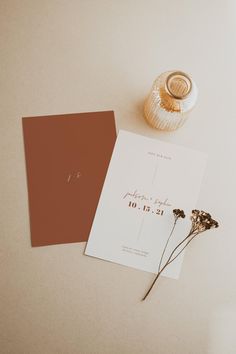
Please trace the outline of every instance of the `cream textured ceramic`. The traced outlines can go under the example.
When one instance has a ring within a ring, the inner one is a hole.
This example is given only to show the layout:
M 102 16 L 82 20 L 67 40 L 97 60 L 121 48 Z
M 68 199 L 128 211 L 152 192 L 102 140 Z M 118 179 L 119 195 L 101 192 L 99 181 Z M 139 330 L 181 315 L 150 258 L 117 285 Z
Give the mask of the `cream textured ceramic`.
M 169 71 L 160 75 L 154 82 L 150 93 L 145 103 L 144 108 L 145 117 L 150 125 L 157 129 L 169 131 L 174 130 L 182 126 L 186 120 L 190 111 L 195 105 L 197 98 L 197 86 L 190 76 L 183 72 L 179 71 Z

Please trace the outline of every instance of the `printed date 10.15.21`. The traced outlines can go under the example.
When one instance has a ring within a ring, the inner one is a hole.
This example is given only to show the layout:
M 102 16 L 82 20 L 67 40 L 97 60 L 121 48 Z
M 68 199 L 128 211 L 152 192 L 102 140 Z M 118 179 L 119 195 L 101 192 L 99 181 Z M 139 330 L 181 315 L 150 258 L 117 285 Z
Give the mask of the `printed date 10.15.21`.
M 150 206 L 145 205 L 141 207 L 138 206 L 136 202 L 134 202 L 130 201 L 128 204 L 129 207 L 138 209 L 142 211 L 151 213 L 155 214 L 160 215 L 160 216 L 164 214 L 164 210 L 160 209 L 158 209 L 152 210 Z

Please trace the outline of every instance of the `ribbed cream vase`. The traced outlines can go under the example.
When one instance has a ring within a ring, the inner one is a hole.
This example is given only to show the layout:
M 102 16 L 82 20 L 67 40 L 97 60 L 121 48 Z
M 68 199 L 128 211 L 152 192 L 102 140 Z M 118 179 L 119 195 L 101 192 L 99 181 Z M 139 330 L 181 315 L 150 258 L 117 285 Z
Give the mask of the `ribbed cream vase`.
M 188 117 L 190 112 L 196 103 L 198 90 L 195 83 L 189 75 L 179 71 L 169 71 L 160 75 L 154 82 L 151 91 L 144 104 L 144 112 L 147 122 L 153 127 L 159 130 L 170 131 L 176 130 L 184 124 Z M 172 80 L 172 91 L 169 90 L 167 84 L 170 76 Z M 188 81 L 189 87 L 186 89 L 185 81 L 181 82 L 182 78 Z M 183 90 L 190 90 L 185 95 L 181 95 Z M 183 87 L 183 82 L 185 86 Z

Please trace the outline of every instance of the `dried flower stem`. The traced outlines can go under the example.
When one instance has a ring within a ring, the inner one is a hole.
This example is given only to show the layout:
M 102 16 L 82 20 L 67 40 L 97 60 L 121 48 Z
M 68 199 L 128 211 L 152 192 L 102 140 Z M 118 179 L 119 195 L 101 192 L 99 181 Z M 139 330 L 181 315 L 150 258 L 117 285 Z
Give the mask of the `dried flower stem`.
M 190 239 L 177 255 L 172 259 L 171 259 L 177 249 L 193 234 L 189 233 L 188 236 L 183 239 L 174 249 L 171 253 L 168 259 L 165 264 L 158 272 L 149 289 L 143 298 L 142 301 L 144 301 L 147 297 L 155 284 L 157 280 L 161 274 L 169 264 L 173 262 L 183 251 L 196 235 L 196 234 Z
M 173 234 L 177 221 L 178 218 L 176 216 L 174 223 L 174 224 L 171 231 L 166 243 L 162 253 L 158 268 L 158 272 L 160 271 L 162 262 L 164 256 L 168 245 L 172 235 L 173 235 Z
M 170 239 L 171 238 L 173 233 L 178 219 L 181 218 L 185 218 L 185 214 L 183 210 L 179 209 L 174 209 L 173 212 L 175 220 L 174 219 L 174 224 L 171 231 L 169 236 L 167 240 L 163 251 L 161 257 L 158 268 L 158 272 L 160 271 L 163 258 L 169 243 Z
M 166 267 L 172 263 L 184 250 L 193 239 L 199 234 L 203 232 L 212 228 L 216 228 L 219 226 L 217 221 L 212 218 L 210 214 L 203 211 L 195 210 L 192 211 L 191 219 L 192 223 L 191 228 L 188 234 L 172 251 L 163 267 L 161 268 L 162 261 L 168 245 L 171 237 L 172 237 L 177 221 L 180 217 L 183 218 L 185 217 L 184 211 L 179 209 L 174 209 L 173 211 L 175 219 L 173 226 L 162 253 L 158 268 L 158 272 L 151 285 L 149 289 L 143 298 L 142 301 L 146 299 L 159 277 Z M 178 251 L 176 255 L 175 254 L 176 251 Z M 187 243 L 184 245 L 185 241 Z M 184 246 L 181 248 L 182 244 Z

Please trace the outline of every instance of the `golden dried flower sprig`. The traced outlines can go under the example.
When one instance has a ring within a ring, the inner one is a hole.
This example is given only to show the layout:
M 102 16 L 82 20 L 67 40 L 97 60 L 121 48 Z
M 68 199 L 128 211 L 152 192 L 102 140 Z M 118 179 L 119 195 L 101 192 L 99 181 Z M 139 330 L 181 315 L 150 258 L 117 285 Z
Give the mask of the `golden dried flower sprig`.
M 192 222 L 192 228 L 199 233 L 212 228 L 216 228 L 219 226 L 218 222 L 213 219 L 212 218 L 210 214 L 203 211 L 196 210 L 192 210 L 191 220 Z
M 185 218 L 185 214 L 183 210 L 179 209 L 173 209 L 174 220 L 174 224 L 169 235 L 162 253 L 158 268 L 158 272 L 156 276 L 149 289 L 143 298 L 142 301 L 146 299 L 153 287 L 159 277 L 166 267 L 172 263 L 184 250 L 193 239 L 198 235 L 210 229 L 217 228 L 219 225 L 217 221 L 212 218 L 210 214 L 204 211 L 193 209 L 190 217 L 191 223 L 191 227 L 189 232 L 185 238 L 173 249 L 164 265 L 162 265 L 163 258 L 166 252 L 167 247 L 172 236 L 177 222 L 181 218 Z

